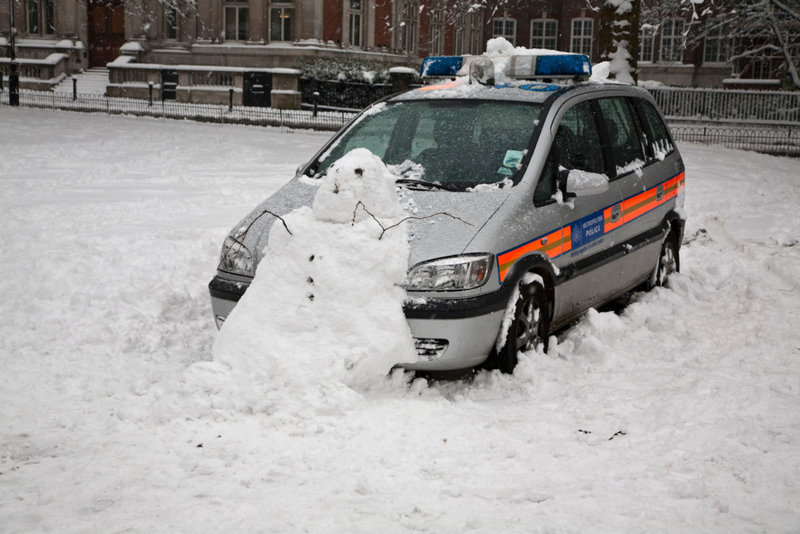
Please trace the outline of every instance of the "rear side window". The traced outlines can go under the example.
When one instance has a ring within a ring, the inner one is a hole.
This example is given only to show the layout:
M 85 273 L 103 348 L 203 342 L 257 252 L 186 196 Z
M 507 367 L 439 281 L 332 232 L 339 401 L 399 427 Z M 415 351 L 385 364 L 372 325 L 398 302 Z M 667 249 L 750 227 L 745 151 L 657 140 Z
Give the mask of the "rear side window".
M 667 127 L 662 120 L 660 115 L 653 105 L 649 102 L 645 100 L 638 100 L 652 136 L 652 151 L 657 159 L 663 160 L 665 156 L 673 151 L 674 149 L 669 136 Z
M 643 165 L 645 161 L 643 149 L 632 111 L 626 98 L 602 98 L 597 101 L 603 114 L 608 132 L 610 142 L 614 157 L 617 175 L 621 175 L 631 171 L 636 167 Z

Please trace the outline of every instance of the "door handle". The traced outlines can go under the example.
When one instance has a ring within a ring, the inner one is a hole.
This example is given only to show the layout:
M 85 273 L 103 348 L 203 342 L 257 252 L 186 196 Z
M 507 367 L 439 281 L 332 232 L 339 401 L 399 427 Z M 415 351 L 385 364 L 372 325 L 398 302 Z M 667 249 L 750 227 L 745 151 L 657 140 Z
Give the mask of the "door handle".
M 621 215 L 621 206 L 622 205 L 618 204 L 611 208 L 611 222 L 616 222 L 620 219 Z

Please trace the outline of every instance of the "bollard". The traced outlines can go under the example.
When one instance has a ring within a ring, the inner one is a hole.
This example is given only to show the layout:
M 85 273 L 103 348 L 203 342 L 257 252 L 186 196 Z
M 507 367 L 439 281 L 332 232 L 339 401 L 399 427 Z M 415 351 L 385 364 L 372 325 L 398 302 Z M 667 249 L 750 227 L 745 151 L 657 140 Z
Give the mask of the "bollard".
M 0 93 L 4 92 L 3 91 L 3 74 L 0 70 Z
M 148 83 L 149 87 L 149 106 L 152 106 L 153 102 L 153 82 L 151 81 Z
M 18 66 L 12 54 L 12 59 L 9 65 L 8 86 L 9 84 L 9 106 L 19 106 L 19 85 Z M 13 48 L 12 53 L 13 55 Z
M 73 88 L 73 101 L 76 101 L 77 97 L 77 78 L 76 76 L 72 76 Z
M 233 98 L 234 90 L 235 89 L 231 88 L 229 90 L 229 111 L 232 111 L 233 105 Z
M 313 95 L 313 117 L 317 117 L 318 113 L 318 108 L 319 92 L 314 92 Z

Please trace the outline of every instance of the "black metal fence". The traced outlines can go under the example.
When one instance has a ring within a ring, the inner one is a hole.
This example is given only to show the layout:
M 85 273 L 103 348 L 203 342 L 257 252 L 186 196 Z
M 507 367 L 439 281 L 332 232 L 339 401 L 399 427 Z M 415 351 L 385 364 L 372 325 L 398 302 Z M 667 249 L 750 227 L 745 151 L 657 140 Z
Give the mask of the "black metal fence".
M 321 111 L 315 115 L 312 111 L 296 110 L 285 110 L 257 107 L 231 106 L 215 104 L 183 103 L 172 100 L 151 102 L 147 100 L 105 97 L 101 95 L 30 91 L 22 90 L 20 94 L 20 106 L 69 111 L 144 116 L 167 119 L 184 119 L 203 122 L 227 123 L 286 128 L 291 129 L 307 129 L 327 131 L 337 131 L 354 117 L 353 112 L 341 111 Z M 0 97 L 0 104 L 8 105 L 8 92 L 4 91 Z
M 110 98 L 100 95 L 29 91 L 20 91 L 20 106 L 70 111 L 134 115 L 168 119 L 186 119 L 195 121 L 238 124 L 308 130 L 337 131 L 352 119 L 354 110 L 361 108 L 391 92 L 391 86 L 365 86 L 373 88 L 364 90 L 348 101 L 344 96 L 351 84 L 318 85 L 317 89 L 321 94 L 336 94 L 329 88 L 334 87 L 341 94 L 319 102 L 325 106 L 349 108 L 354 105 L 353 110 L 320 111 L 316 114 L 307 110 L 281 110 L 269 108 L 159 101 L 117 98 Z M 714 145 L 784 156 L 800 157 L 800 124 L 758 124 L 752 121 L 738 124 L 705 120 L 683 120 L 673 117 L 668 118 L 675 141 Z M 8 90 L 0 93 L 0 104 L 8 105 Z M 307 83 L 304 90 L 310 90 Z
M 704 124 L 689 124 L 678 122 L 668 121 L 674 138 L 678 141 L 700 144 L 723 146 L 729 148 L 755 151 L 773 155 L 796 157 L 800 157 L 800 126 L 793 125 L 717 124 L 711 122 Z

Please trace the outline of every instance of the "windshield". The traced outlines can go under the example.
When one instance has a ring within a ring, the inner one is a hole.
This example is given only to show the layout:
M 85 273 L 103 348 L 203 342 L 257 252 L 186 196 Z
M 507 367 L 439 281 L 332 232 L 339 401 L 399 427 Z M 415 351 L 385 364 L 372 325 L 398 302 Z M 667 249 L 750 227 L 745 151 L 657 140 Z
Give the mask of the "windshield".
M 324 174 L 330 165 L 355 148 L 366 148 L 382 159 L 399 178 L 431 182 L 452 190 L 462 190 L 482 184 L 498 183 L 513 177 L 521 163 L 532 136 L 541 108 L 541 104 L 527 103 L 459 100 L 430 100 L 426 101 L 409 101 L 383 105 L 364 117 L 340 138 L 321 158 L 314 170 L 319 175 Z

